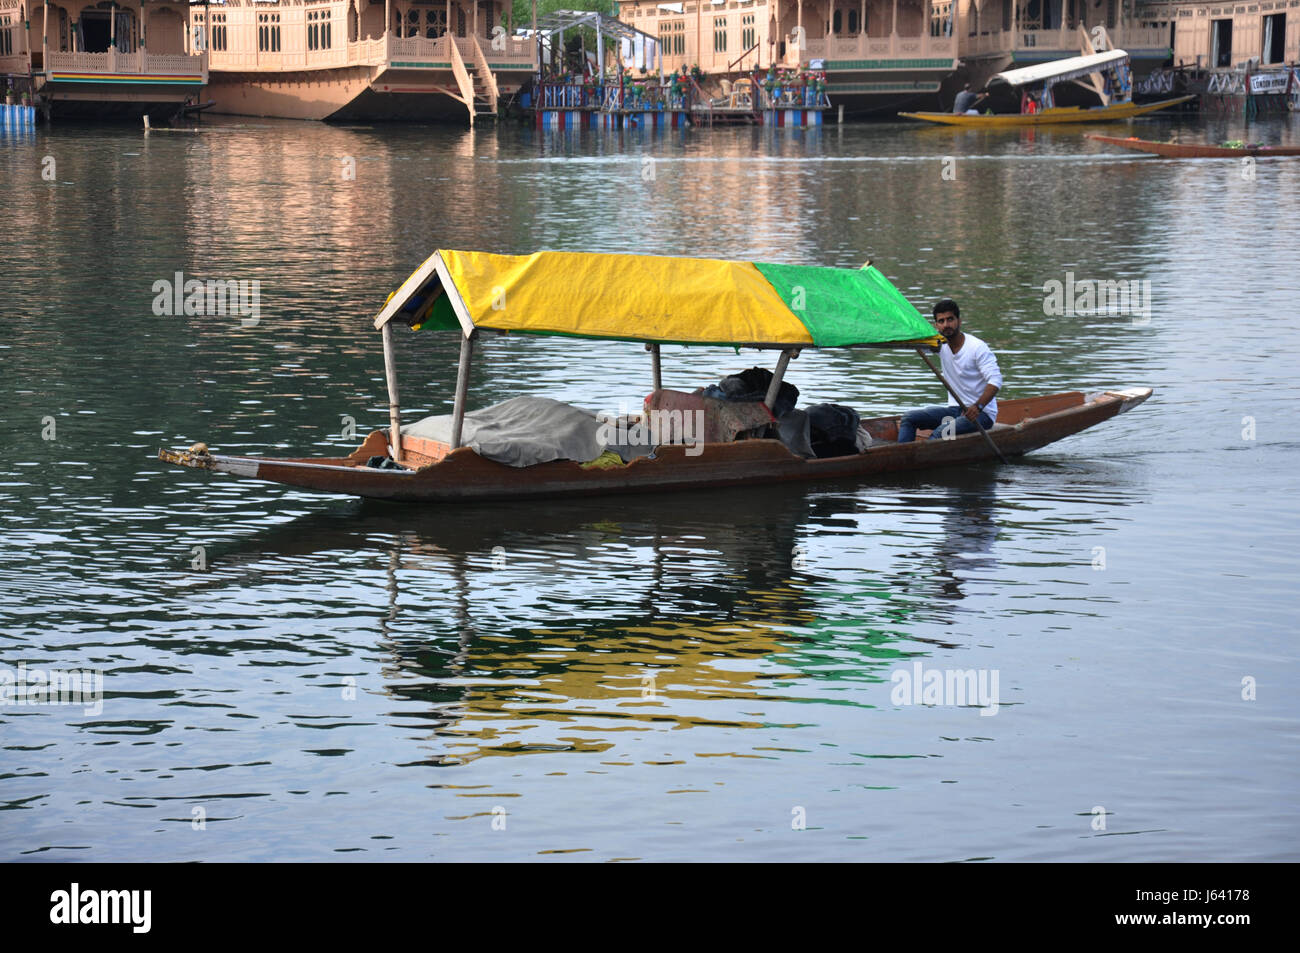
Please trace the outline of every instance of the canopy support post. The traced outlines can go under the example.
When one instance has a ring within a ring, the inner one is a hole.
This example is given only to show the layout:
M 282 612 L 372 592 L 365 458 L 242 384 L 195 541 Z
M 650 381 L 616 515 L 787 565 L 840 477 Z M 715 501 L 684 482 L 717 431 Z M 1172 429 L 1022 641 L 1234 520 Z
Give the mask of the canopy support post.
M 401 463 L 402 454 L 400 412 L 391 321 L 383 325 L 382 336 L 385 371 L 389 402 L 390 432 L 389 441 L 391 458 L 397 463 Z
M 799 349 L 787 348 L 782 351 L 778 361 L 764 401 L 769 411 L 773 410 L 786 370 L 791 359 L 799 354 Z
M 649 343 L 645 345 L 645 349 L 651 353 L 652 359 L 652 378 L 653 390 L 657 391 L 662 389 L 661 375 L 661 364 L 660 345 L 657 343 Z
M 966 407 L 954 390 L 950 387 L 940 371 L 932 363 L 921 347 L 917 347 L 916 351 L 925 363 L 945 387 L 964 414 Z M 1004 464 L 1008 463 L 1006 459 L 993 441 L 990 435 L 980 422 L 977 415 L 975 425 L 997 457 Z
M 454 403 L 451 439 L 451 449 L 454 450 L 462 445 L 462 435 L 466 401 L 469 381 L 469 374 L 473 350 L 474 338 L 478 332 L 475 331 L 468 335 L 463 335 L 461 341 L 457 381 Z

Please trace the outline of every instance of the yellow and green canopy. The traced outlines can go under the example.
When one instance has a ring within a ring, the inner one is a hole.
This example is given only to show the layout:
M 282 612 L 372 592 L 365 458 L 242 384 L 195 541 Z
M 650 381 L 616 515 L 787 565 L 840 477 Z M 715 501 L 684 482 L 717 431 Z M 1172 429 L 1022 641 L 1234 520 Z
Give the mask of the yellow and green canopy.
M 784 347 L 912 346 L 939 343 L 933 328 L 879 271 L 869 266 L 856 269 L 617 254 L 546 252 L 517 256 L 439 249 L 394 294 L 374 321 L 380 329 L 391 320 L 435 330 L 473 329 L 680 344 Z

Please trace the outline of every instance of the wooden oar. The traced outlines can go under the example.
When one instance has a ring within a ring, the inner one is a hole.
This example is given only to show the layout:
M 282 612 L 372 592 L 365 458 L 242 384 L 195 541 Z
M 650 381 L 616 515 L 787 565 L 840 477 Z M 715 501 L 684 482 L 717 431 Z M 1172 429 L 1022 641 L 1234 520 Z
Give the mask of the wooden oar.
M 922 348 L 918 347 L 916 351 L 929 368 L 942 383 L 964 414 L 966 408 L 954 390 L 950 387 L 940 371 L 933 365 Z M 1005 464 L 1008 462 L 993 441 L 990 435 L 978 418 L 979 412 L 977 408 L 977 414 L 974 422 L 979 432 L 983 435 L 989 446 L 1000 461 Z

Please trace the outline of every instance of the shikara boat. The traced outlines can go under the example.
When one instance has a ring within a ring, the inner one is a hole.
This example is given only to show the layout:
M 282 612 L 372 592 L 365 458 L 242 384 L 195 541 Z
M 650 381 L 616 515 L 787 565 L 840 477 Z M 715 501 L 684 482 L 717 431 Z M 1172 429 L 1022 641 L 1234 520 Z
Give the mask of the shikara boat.
M 1204 158 L 1275 157 L 1300 156 L 1300 146 L 1271 146 L 1255 145 L 1229 146 L 1171 143 L 1143 140 L 1135 137 L 1123 138 L 1088 134 L 1086 138 L 1127 149 L 1153 154 L 1165 158 Z
M 991 101 L 999 101 L 1003 111 L 980 114 L 966 114 L 931 112 L 899 113 L 902 117 L 949 125 L 977 128 L 1031 126 L 1124 120 L 1171 107 L 1196 98 L 1184 96 L 1146 104 L 1134 103 L 1131 98 L 1132 81 L 1128 54 L 1122 50 L 1108 50 L 997 73 L 988 83 Z M 1098 104 L 1091 106 L 1056 105 L 1056 85 L 1068 82 L 1083 88 Z M 1009 93 L 1020 95 L 1022 103 L 1031 94 L 1042 107 L 1035 112 L 1010 111 L 1017 108 Z
M 1131 102 L 1092 107 L 1071 106 L 1047 108 L 1037 113 L 1024 115 L 1012 113 L 980 115 L 967 115 L 933 112 L 899 113 L 901 117 L 948 125 L 977 128 L 1018 127 L 1060 124 L 1111 122 L 1133 118 L 1183 103 L 1196 97 L 1183 96 L 1152 103 L 1139 104 Z
M 202 443 L 183 451 L 159 450 L 160 459 L 174 464 L 327 492 L 406 502 L 459 502 L 660 491 L 822 479 L 866 478 L 872 475 L 1019 456 L 1105 421 L 1149 398 L 1149 387 L 999 400 L 998 422 L 990 430 L 944 439 L 897 444 L 898 415 L 861 421 L 857 453 L 810 459 L 771 435 L 711 442 L 694 447 L 669 442 L 629 461 L 557 459 L 528 466 L 513 466 L 488 458 L 463 442 L 470 367 L 476 343 L 489 334 L 521 334 L 620 340 L 643 344 L 651 354 L 652 386 L 648 409 L 668 398 L 700 399 L 660 387 L 660 345 L 677 344 L 777 350 L 780 356 L 762 407 L 771 414 L 789 361 L 802 351 L 826 348 L 907 348 L 925 355 L 941 343 L 932 326 L 869 261 L 861 270 L 630 255 L 542 252 L 521 257 L 440 249 L 428 259 L 395 291 L 373 322 L 382 335 L 390 405 L 390 428 L 374 431 L 347 457 L 283 458 L 214 454 Z M 394 358 L 394 326 L 460 334 L 460 357 L 449 440 L 437 440 L 402 429 Z

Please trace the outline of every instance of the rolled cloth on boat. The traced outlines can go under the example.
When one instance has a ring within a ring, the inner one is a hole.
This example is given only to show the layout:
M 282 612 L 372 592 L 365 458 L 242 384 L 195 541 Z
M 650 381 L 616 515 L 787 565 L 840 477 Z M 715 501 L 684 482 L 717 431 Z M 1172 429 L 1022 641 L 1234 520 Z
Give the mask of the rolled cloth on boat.
M 493 406 L 465 413 L 461 442 L 485 458 L 514 467 L 524 467 L 560 459 L 584 462 L 594 460 L 605 450 L 599 436 L 601 421 L 592 413 L 556 400 L 537 397 L 518 397 Z M 402 433 L 449 444 L 451 439 L 453 415 L 439 415 L 425 418 L 402 428 Z

